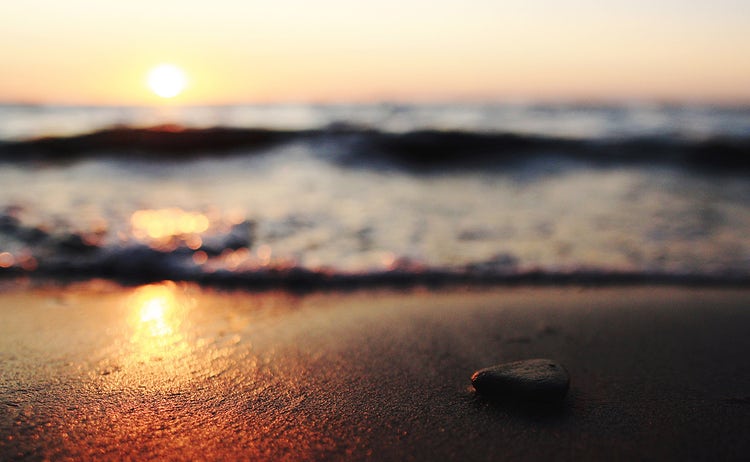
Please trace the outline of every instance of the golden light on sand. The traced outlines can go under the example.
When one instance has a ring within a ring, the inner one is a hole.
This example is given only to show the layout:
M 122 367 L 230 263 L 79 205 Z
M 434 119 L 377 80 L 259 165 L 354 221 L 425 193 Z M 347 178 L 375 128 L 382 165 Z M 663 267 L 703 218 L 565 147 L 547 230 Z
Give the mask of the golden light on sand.
M 161 337 L 172 334 L 177 324 L 179 324 L 178 313 L 180 307 L 175 294 L 176 289 L 174 283 L 163 283 L 143 286 L 135 290 L 131 297 L 131 301 L 134 312 L 134 318 L 140 332 L 155 337 Z
M 185 287 L 169 281 L 146 285 L 134 289 L 127 298 L 128 323 L 130 328 L 129 346 L 127 358 L 123 358 L 123 368 L 137 367 L 142 370 L 144 364 L 158 364 L 155 374 L 183 375 L 184 371 L 178 370 L 185 365 L 179 362 L 190 352 L 190 346 L 186 336 L 188 325 L 187 318 L 193 307 L 193 299 L 188 294 Z
M 149 88 L 157 95 L 163 98 L 171 98 L 180 94 L 185 88 L 187 84 L 187 78 L 184 72 L 179 68 L 171 64 L 162 64 L 152 69 L 149 73 L 147 80 Z
M 141 322 L 163 321 L 164 316 L 167 309 L 167 301 L 164 297 L 157 295 L 158 296 L 148 299 L 141 308 L 140 316 Z

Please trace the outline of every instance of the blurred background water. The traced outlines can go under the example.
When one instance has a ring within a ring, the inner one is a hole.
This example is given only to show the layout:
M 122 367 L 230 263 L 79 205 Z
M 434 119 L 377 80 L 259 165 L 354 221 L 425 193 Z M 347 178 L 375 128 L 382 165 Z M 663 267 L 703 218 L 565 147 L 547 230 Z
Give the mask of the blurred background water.
M 415 277 L 439 274 L 446 278 L 512 278 L 525 275 L 593 275 L 604 279 L 626 274 L 646 279 L 694 277 L 723 281 L 743 281 L 750 277 L 750 108 L 640 104 L 620 105 L 563 105 L 518 103 L 501 105 L 288 105 L 161 108 L 107 107 L 0 106 L 0 271 L 10 274 L 157 279 L 284 280 L 304 274 L 324 283 L 331 278 Z M 137 128 L 150 127 L 157 138 L 191 130 L 202 140 L 200 150 L 190 149 L 190 140 L 166 157 L 152 144 L 89 143 L 84 135 L 115 127 L 133 140 L 142 134 Z M 273 143 L 211 147 L 216 127 L 263 129 L 278 135 Z M 42 136 L 78 140 L 72 149 L 37 143 Z

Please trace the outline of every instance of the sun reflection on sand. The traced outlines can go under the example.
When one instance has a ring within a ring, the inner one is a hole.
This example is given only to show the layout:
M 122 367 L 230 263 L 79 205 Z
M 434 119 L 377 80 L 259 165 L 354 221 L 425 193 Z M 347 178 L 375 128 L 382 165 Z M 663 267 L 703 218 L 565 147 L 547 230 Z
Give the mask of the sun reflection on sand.
M 214 291 L 194 285 L 169 281 L 129 288 L 102 282 L 43 295 L 23 292 L 14 299 L 4 295 L 9 306 L 23 306 L 29 309 L 4 311 L 10 322 L 0 323 L 5 345 L 25 345 L 21 351 L 39 350 L 48 360 L 33 391 L 22 390 L 20 384 L 5 394 L 14 402 L 29 403 L 29 415 L 20 415 L 25 422 L 49 421 L 51 425 L 29 425 L 23 437 L 56 445 L 62 452 L 41 454 L 48 458 L 90 459 L 99 458 L 179 460 L 186 459 L 315 460 L 342 453 L 349 446 L 348 436 L 336 441 L 330 436 L 340 412 L 336 409 L 318 418 L 318 406 L 327 402 L 317 397 L 341 382 L 338 369 L 316 369 L 327 358 L 319 351 L 332 340 L 319 335 L 323 326 L 335 326 L 328 314 L 328 299 L 302 303 L 303 298 L 286 292 L 255 293 Z M 19 359 L 9 363 L 14 373 L 38 367 L 37 356 L 18 354 Z M 51 310 L 46 297 L 65 298 L 65 304 Z M 56 372 L 52 395 L 44 389 L 49 385 L 48 370 Z M 308 380 L 313 371 L 319 371 L 314 383 Z M 8 407 L 20 414 L 24 408 Z M 331 330 L 335 337 L 344 329 Z
M 130 324 L 133 332 L 130 340 L 135 349 L 135 353 L 139 360 L 176 356 L 186 351 L 188 347 L 182 327 L 191 304 L 190 298 L 178 292 L 178 287 L 172 281 L 138 287 L 131 295 L 129 299 L 130 311 Z

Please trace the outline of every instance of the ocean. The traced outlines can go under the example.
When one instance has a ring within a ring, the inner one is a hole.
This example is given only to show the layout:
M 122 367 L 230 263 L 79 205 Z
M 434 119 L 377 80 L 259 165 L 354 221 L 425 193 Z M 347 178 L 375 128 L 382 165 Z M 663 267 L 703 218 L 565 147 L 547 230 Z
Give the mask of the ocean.
M 0 277 L 66 281 L 104 278 L 126 283 L 172 280 L 253 288 L 321 289 L 378 285 L 403 286 L 461 283 L 668 283 L 747 284 L 750 280 L 750 108 L 659 104 L 509 104 L 252 105 L 205 107 L 96 107 L 0 105 Z

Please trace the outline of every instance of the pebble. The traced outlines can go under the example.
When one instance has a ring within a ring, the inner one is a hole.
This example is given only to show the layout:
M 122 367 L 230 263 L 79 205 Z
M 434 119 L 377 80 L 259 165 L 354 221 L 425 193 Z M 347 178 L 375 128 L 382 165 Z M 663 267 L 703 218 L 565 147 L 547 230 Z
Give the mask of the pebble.
M 500 398 L 515 398 L 544 401 L 555 401 L 562 400 L 568 391 L 570 379 L 567 371 L 563 365 L 548 359 L 530 359 L 496 365 L 476 371 L 472 376 L 471 381 L 476 391 L 484 395 Z

